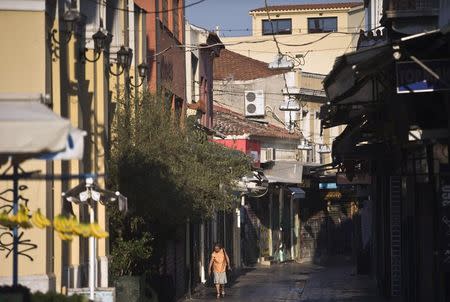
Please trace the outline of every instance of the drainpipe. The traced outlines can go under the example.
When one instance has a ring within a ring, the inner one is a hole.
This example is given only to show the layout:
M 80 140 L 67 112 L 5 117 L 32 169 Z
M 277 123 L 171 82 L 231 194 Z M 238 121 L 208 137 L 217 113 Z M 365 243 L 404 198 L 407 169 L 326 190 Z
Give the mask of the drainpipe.
M 273 256 L 273 241 L 272 237 L 273 221 L 273 216 L 272 218 L 273 212 L 273 196 L 272 192 L 270 192 L 269 199 L 269 239 L 269 256 Z
M 280 258 L 280 262 L 284 261 L 284 255 L 282 255 L 282 250 L 284 250 L 283 239 L 283 231 L 282 226 L 283 214 L 283 210 L 284 196 L 283 188 L 280 184 L 279 193 L 279 246 L 278 244 Z M 283 249 L 280 248 L 283 247 Z
M 293 261 L 294 257 L 294 230 L 293 211 L 293 203 L 294 195 L 292 194 L 290 198 L 290 207 L 289 211 L 290 221 L 290 248 L 291 258 Z
M 191 249 L 190 228 L 190 221 L 188 218 L 186 224 L 186 229 L 185 240 L 186 248 L 185 246 L 186 253 L 185 258 L 186 256 L 186 266 L 187 280 L 188 282 L 187 287 L 188 295 L 188 299 L 191 299 L 191 275 L 192 277 L 191 270 L 192 272 L 191 265 Z
M 205 252 L 204 254 L 205 248 L 205 228 L 203 220 L 202 223 L 200 225 L 200 279 L 202 284 L 206 283 L 205 268 Z

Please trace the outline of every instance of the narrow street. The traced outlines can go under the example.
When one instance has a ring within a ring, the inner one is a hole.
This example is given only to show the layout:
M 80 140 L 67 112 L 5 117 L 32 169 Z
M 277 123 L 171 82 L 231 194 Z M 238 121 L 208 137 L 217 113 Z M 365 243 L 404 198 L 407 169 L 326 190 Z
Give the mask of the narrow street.
M 273 301 L 332 302 L 380 302 L 385 301 L 378 297 L 376 293 L 375 283 L 366 276 L 352 276 L 352 268 L 349 264 L 342 261 L 337 261 L 325 267 L 311 264 L 304 264 L 290 263 L 268 267 L 260 267 L 248 269 L 232 283 L 230 288 L 227 288 L 225 300 L 237 302 L 242 301 L 250 301 L 265 302 Z M 215 295 L 215 291 L 212 287 L 203 289 L 191 298 L 195 301 L 216 301 Z

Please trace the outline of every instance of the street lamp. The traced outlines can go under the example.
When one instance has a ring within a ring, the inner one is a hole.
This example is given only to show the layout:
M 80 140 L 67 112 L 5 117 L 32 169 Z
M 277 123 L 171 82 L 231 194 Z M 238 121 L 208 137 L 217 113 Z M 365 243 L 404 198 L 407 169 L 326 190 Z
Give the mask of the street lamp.
M 117 57 L 117 61 L 116 63 L 120 71 L 118 73 L 114 73 L 111 69 L 111 68 L 113 64 L 110 64 L 109 71 L 112 75 L 116 76 L 120 76 L 123 72 L 131 66 L 133 56 L 133 52 L 132 49 L 124 46 L 121 46 L 118 52 L 116 53 Z
M 293 112 L 297 112 L 301 110 L 300 106 L 299 105 L 296 101 L 289 98 L 290 99 L 286 102 L 283 103 L 285 104 L 280 105 L 279 110 L 282 111 Z
M 144 82 L 147 74 L 148 68 L 147 64 L 146 63 L 142 63 L 137 66 L 138 71 L 138 75 L 141 80 L 141 82 L 140 83 L 136 85 L 132 83 L 133 76 L 130 76 L 128 82 L 130 85 L 136 88 L 141 87 Z
M 297 147 L 297 149 L 304 151 L 307 151 L 312 150 L 312 147 L 306 139 L 302 139 L 300 144 Z
M 317 152 L 320 154 L 326 154 L 331 153 L 331 152 L 330 148 L 326 145 L 325 144 L 322 144 L 319 146 L 319 150 Z
M 77 8 L 73 6 L 63 14 L 62 18 L 62 22 L 65 24 L 66 30 L 61 32 L 62 35 L 63 33 L 66 37 L 64 39 L 63 43 L 66 44 L 71 40 L 72 34 L 72 33 L 76 31 L 78 25 L 81 19 L 81 15 Z M 61 44 L 60 40 L 56 39 L 57 29 L 53 29 L 51 33 L 52 40 L 57 44 Z
M 94 182 L 92 177 L 86 178 L 85 182 L 80 184 L 66 192 L 62 192 L 62 197 L 71 203 L 88 205 L 89 209 L 90 224 L 95 223 L 95 203 L 98 202 L 105 204 L 109 202 L 118 202 L 120 212 L 121 211 L 127 211 L 127 198 L 122 195 L 118 191 L 114 192 L 99 188 Z M 97 253 L 96 248 L 95 239 L 92 235 L 89 239 L 89 300 L 94 302 L 95 280 L 95 258 Z
M 86 56 L 87 48 L 83 48 L 85 49 L 81 52 L 81 57 L 90 62 L 95 62 L 100 58 L 102 51 L 104 51 L 112 39 L 112 35 L 105 30 L 101 28 L 97 31 L 97 32 L 92 35 L 92 39 L 94 44 L 94 59 L 90 59 Z
M 81 18 L 81 14 L 80 13 L 75 7 L 71 7 L 70 9 L 66 11 L 63 15 L 63 20 L 66 25 L 68 32 L 73 32 L 76 30 L 78 23 Z

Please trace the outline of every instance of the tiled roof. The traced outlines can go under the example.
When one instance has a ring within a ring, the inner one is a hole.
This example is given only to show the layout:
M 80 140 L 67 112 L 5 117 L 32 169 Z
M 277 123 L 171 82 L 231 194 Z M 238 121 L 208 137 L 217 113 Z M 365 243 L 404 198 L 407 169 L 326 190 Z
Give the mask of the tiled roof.
M 280 138 L 290 140 L 299 140 L 301 137 L 301 133 L 290 133 L 284 128 L 275 126 L 271 124 L 266 124 L 245 118 L 243 115 L 225 108 L 215 105 L 214 106 L 214 118 L 213 129 L 225 135 L 248 135 L 251 137 Z
M 221 51 L 221 52 L 219 57 L 214 59 L 214 80 L 223 80 L 227 79 L 238 80 L 250 80 L 267 77 L 284 73 L 287 70 L 273 69 L 268 69 L 268 63 L 256 60 L 226 49 Z
M 363 2 L 342 2 L 338 3 L 319 3 L 301 4 L 279 5 L 268 6 L 269 11 L 284 11 L 301 10 L 336 9 L 347 8 L 351 8 L 359 6 L 363 6 Z M 266 7 L 261 7 L 252 10 L 249 12 L 257 12 L 266 11 Z

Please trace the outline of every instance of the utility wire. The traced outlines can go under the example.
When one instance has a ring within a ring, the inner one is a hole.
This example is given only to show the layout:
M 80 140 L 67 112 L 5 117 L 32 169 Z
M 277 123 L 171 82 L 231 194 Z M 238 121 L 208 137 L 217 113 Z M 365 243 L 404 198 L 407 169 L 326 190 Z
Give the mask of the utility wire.
M 147 14 L 155 14 L 168 12 L 187 8 L 194 6 L 206 1 L 207 0 L 199 0 L 195 2 L 188 4 L 186 4 L 182 6 L 169 9 L 154 11 L 146 11 L 140 7 L 139 11 L 136 11 L 125 8 L 117 7 L 111 6 L 113 5 L 108 4 L 107 0 L 101 1 L 93 0 L 89 0 L 89 1 L 106 7 L 110 9 L 121 11 L 129 13 L 140 12 L 144 12 Z

